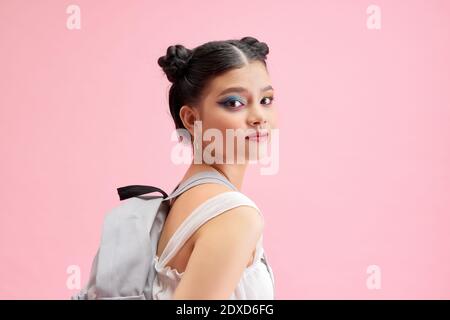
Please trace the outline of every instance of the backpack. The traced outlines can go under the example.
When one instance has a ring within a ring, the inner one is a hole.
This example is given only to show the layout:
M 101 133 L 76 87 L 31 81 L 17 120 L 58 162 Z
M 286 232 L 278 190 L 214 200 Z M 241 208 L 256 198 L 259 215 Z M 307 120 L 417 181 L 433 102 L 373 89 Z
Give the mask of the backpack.
M 88 282 L 79 292 L 70 297 L 73 300 L 152 300 L 152 290 L 156 272 L 153 259 L 156 255 L 158 241 L 170 207 L 169 200 L 174 198 L 196 185 L 206 183 L 222 183 L 237 191 L 236 187 L 218 172 L 212 171 L 205 171 L 195 174 L 175 188 L 173 192 L 169 195 L 158 187 L 142 185 L 128 185 L 117 189 L 121 203 L 106 214 L 103 223 L 100 244 L 91 266 L 91 270 Z M 266 266 L 273 280 L 273 276 L 267 264 L 265 254 L 262 259 Z M 162 195 L 145 195 L 159 192 Z

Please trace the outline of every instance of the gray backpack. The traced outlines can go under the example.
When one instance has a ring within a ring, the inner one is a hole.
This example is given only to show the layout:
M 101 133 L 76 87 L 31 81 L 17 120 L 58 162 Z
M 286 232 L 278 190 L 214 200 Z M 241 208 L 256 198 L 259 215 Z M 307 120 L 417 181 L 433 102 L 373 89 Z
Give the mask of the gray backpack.
M 170 207 L 169 200 L 178 196 L 190 188 L 202 183 L 222 183 L 236 191 L 236 187 L 218 172 L 210 171 L 204 171 L 194 175 L 176 187 L 169 197 L 164 191 L 157 187 L 141 185 L 131 185 L 118 188 L 119 197 L 122 202 L 105 215 L 103 224 L 100 245 L 92 263 L 89 281 L 83 289 L 71 297 L 72 300 L 88 300 L 92 299 L 109 300 L 115 299 L 128 300 L 152 300 L 152 288 L 156 274 L 153 259 L 156 255 L 158 241 Z M 158 191 L 163 196 L 144 196 Z M 265 254 L 262 261 L 267 265 Z

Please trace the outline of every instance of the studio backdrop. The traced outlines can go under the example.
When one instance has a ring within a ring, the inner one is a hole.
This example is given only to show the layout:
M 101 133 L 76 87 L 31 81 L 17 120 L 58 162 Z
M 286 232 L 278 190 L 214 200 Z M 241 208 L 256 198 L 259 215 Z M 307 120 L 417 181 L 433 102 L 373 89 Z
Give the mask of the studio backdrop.
M 178 43 L 191 48 L 208 41 L 234 39 L 251 36 L 270 45 L 267 66 L 277 99 L 279 142 L 270 162 L 250 166 L 242 190 L 257 203 L 265 218 L 264 246 L 276 279 L 276 299 L 450 299 L 450 2 L 445 0 L 415 0 L 201 1 L 126 1 L 110 0 L 46 1 L 0 0 L 0 299 L 67 299 L 87 282 L 91 264 L 99 243 L 104 214 L 119 203 L 117 187 L 134 184 L 158 186 L 170 192 L 185 173 L 188 163 L 176 154 L 179 147 L 168 105 L 169 82 L 157 62 L 169 46 Z

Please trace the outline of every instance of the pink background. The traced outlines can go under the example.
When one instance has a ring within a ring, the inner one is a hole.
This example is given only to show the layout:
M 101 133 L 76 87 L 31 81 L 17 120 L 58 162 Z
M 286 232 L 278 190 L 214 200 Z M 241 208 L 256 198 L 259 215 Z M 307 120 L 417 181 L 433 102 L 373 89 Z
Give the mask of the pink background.
M 275 176 L 260 175 L 258 167 L 250 167 L 242 190 L 257 203 L 266 217 L 265 248 L 276 278 L 276 299 L 450 299 L 450 1 L 445 1 L 238 1 L 2 1 L 0 5 L 0 150 L 1 154 L 0 299 L 68 299 L 75 291 L 66 287 L 68 265 L 79 265 L 82 271 L 82 285 L 87 281 L 90 265 L 98 245 L 102 220 L 105 213 L 119 202 L 115 188 L 130 184 L 147 184 L 172 189 L 185 172 L 187 166 L 174 165 L 170 160 L 172 124 L 166 94 L 170 84 L 156 62 L 169 45 L 180 43 L 191 48 L 207 41 L 253 36 L 270 45 L 268 64 L 276 94 L 280 132 L 280 170 Z M 81 30 L 66 29 L 66 7 L 75 3 L 81 7 Z M 366 9 L 371 3 L 381 7 L 381 30 L 368 30 Z M 366 267 L 374 264 L 381 268 L 381 290 L 368 290 Z

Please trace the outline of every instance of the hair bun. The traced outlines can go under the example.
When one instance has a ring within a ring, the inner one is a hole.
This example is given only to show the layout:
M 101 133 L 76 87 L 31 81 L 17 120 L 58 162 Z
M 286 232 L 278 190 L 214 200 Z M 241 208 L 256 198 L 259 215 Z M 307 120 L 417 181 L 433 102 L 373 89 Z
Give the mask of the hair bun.
M 256 52 L 260 55 L 264 57 L 269 53 L 269 49 L 268 45 L 264 42 L 261 42 L 257 40 L 257 39 L 253 37 L 248 36 L 241 39 L 239 40 L 242 42 L 248 45 L 249 46 Z
M 188 64 L 192 56 L 192 50 L 185 47 L 183 45 L 177 44 L 168 47 L 167 51 L 165 56 L 161 56 L 158 60 L 158 64 L 164 71 L 169 81 L 173 83 L 174 82 L 185 74 Z

